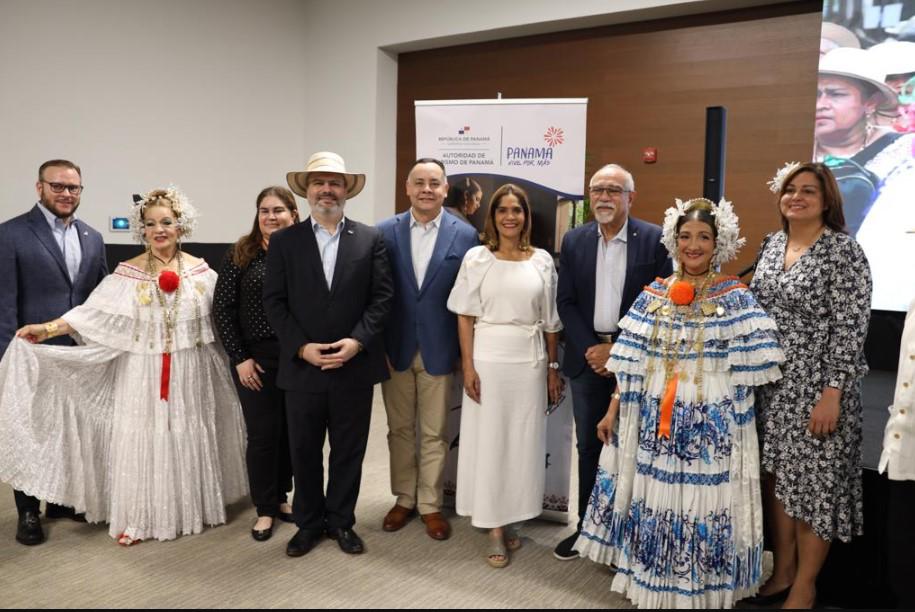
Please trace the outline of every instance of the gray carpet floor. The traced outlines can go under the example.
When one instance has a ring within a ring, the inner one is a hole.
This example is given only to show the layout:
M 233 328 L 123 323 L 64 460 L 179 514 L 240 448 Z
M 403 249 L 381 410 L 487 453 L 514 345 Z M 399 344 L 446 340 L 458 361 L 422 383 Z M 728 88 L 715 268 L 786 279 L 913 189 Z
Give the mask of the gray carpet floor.
M 137 608 L 214 607 L 237 608 L 455 608 L 628 608 L 628 601 L 609 590 L 612 576 L 607 568 L 584 560 L 561 562 L 552 557 L 552 549 L 573 527 L 545 521 L 531 521 L 522 529 L 523 545 L 506 569 L 492 569 L 484 562 L 485 532 L 472 528 L 467 518 L 452 518 L 454 532 L 450 540 L 441 543 L 426 537 L 421 521 L 414 520 L 398 533 L 385 533 L 380 522 L 393 501 L 389 488 L 386 424 L 380 389 L 376 389 L 373 417 L 355 529 L 364 540 L 368 551 L 362 556 L 347 556 L 329 539 L 304 557 L 293 559 L 284 554 L 286 543 L 296 530 L 292 524 L 281 524 L 267 543 L 255 542 L 249 535 L 255 516 L 248 502 L 229 507 L 229 523 L 169 542 L 145 542 L 130 548 L 118 547 L 108 535 L 106 526 L 81 524 L 68 520 L 43 520 L 48 542 L 29 548 L 14 542 L 17 515 L 10 487 L 0 484 L 0 608 Z

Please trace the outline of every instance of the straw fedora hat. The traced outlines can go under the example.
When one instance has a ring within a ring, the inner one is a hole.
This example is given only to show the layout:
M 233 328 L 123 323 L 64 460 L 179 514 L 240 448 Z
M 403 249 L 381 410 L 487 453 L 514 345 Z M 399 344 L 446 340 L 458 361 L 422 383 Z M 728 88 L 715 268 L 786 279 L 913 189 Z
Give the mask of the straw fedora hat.
M 292 191 L 301 196 L 307 198 L 307 180 L 310 172 L 336 173 L 344 176 L 346 187 L 346 199 L 352 199 L 364 189 L 366 178 L 364 174 L 351 173 L 346 171 L 344 160 L 339 154 L 324 151 L 315 153 L 309 158 L 304 171 L 298 172 L 287 172 L 287 182 Z
M 878 106 L 883 109 L 895 109 L 898 104 L 896 93 L 888 86 L 884 82 L 886 74 L 878 61 L 874 62 L 874 57 L 865 50 L 844 47 L 834 49 L 820 58 L 818 71 L 820 75 L 829 75 L 842 77 L 855 80 L 869 84 L 880 94 L 881 99 Z

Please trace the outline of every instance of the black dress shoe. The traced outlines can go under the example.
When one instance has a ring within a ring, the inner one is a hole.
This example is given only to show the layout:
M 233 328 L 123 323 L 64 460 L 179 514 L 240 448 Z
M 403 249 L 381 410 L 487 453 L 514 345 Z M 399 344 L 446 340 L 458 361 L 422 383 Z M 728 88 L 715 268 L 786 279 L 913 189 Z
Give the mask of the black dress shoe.
M 274 520 L 268 528 L 262 530 L 258 530 L 253 528 L 252 527 L 251 534 L 254 540 L 259 541 L 266 541 L 270 539 L 273 533 Z
M 24 511 L 19 518 L 15 539 L 22 544 L 31 546 L 41 544 L 45 539 L 40 520 L 39 513 L 32 511 Z
M 579 532 L 575 532 L 560 542 L 554 549 L 554 557 L 563 561 L 568 561 L 578 559 L 580 555 L 577 551 L 573 550 L 573 547 L 579 536 Z
M 74 521 L 83 523 L 87 522 L 84 513 L 76 513 L 74 509 L 75 508 L 48 503 L 46 507 L 45 514 L 46 518 L 51 519 L 68 518 Z
M 336 540 L 341 550 L 348 554 L 360 554 L 364 552 L 364 545 L 360 537 L 350 528 L 327 528 L 327 536 L 331 539 Z
M 323 537 L 323 533 L 299 529 L 293 537 L 288 543 L 286 549 L 286 554 L 291 557 L 299 557 L 305 555 L 317 545 Z
M 766 606 L 785 600 L 788 596 L 793 585 L 790 585 L 783 590 L 765 595 L 758 595 L 742 599 L 741 602 L 753 605 Z

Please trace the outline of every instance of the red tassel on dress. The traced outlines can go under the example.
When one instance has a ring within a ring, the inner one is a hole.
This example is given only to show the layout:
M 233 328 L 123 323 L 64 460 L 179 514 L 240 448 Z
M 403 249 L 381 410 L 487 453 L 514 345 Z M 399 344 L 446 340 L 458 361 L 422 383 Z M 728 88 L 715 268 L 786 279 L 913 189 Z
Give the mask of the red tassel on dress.
M 162 370 L 160 384 L 160 399 L 168 401 L 170 381 L 170 370 L 171 358 L 170 353 L 162 353 Z

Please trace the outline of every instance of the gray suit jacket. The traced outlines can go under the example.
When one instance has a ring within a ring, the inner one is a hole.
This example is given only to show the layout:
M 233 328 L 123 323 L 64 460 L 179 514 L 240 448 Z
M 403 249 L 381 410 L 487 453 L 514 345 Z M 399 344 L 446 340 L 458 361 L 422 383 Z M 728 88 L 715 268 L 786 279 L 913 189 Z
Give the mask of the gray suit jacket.
M 0 225 L 0 357 L 4 354 L 17 329 L 25 324 L 45 322 L 59 317 L 74 307 L 82 304 L 108 272 L 104 243 L 101 234 L 79 220 L 75 220 L 82 253 L 82 259 L 77 278 L 71 283 L 62 253 L 37 203 L 31 210 Z M 47 341 L 53 344 L 73 344 L 68 335 Z

